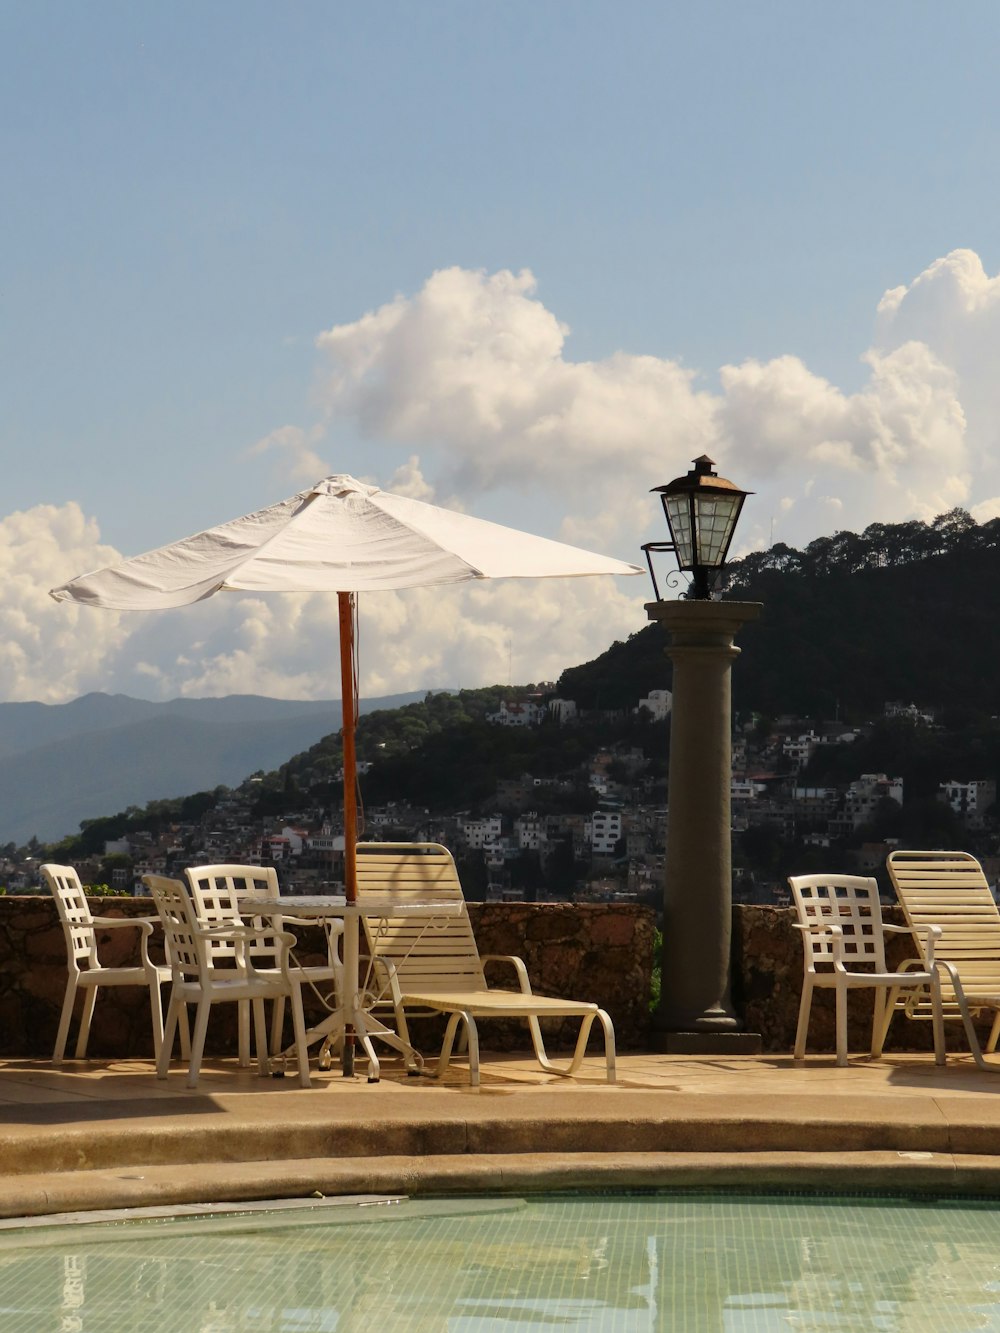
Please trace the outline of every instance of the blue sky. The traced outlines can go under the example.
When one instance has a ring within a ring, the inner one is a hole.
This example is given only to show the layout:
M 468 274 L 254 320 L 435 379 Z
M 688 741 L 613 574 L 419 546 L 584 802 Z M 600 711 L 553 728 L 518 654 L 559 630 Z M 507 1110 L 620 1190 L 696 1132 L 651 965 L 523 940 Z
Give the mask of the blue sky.
M 993 364 L 1000 345 L 997 77 L 1000 11 L 995 4 L 851 3 L 378 3 L 11 3 L 0 6 L 0 107 L 5 203 L 0 431 L 4 458 L 0 697 L 60 699 L 94 687 L 164 698 L 179 693 L 331 694 L 323 603 L 255 604 L 134 620 L 46 605 L 44 590 L 74 574 L 274 501 L 329 471 L 345 471 L 629 559 L 657 531 L 648 493 L 707 449 L 725 474 L 753 489 L 741 540 L 803 543 L 824 532 L 965 505 L 982 517 L 1000 510 Z M 542 679 L 644 624 L 644 587 L 586 588 L 494 591 L 480 601 L 457 595 L 441 621 L 418 595 L 371 610 L 368 691 L 504 679 Z

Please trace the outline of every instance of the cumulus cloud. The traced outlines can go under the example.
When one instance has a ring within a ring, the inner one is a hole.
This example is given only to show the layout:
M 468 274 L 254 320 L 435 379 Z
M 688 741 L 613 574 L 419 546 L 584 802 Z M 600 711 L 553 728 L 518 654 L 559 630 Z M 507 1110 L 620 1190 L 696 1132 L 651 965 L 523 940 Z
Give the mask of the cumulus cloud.
M 871 520 L 933 515 L 972 498 L 977 459 L 968 437 L 963 368 L 948 355 L 962 340 L 953 332 L 935 339 L 926 328 L 936 310 L 953 325 L 1000 307 L 996 285 L 961 251 L 881 300 L 878 342 L 863 353 L 869 379 L 857 393 L 846 393 L 791 355 L 721 367 L 718 391 L 708 390 L 695 371 L 665 358 L 617 353 L 601 361 L 575 362 L 567 354 L 568 329 L 539 299 L 533 274 L 449 269 L 434 273 L 414 297 L 399 297 L 356 321 L 335 326 L 317 339 L 328 364 L 324 399 L 329 418 L 350 418 L 374 445 L 418 448 L 422 469 L 436 484 L 470 500 L 487 491 L 552 492 L 563 508 L 563 535 L 591 534 L 592 543 L 622 553 L 640 544 L 657 520 L 647 490 L 688 468 L 691 458 L 707 451 L 729 475 L 756 491 L 756 541 L 777 522 L 782 541 L 807 541 L 830 526 L 829 493 L 839 496 L 844 523 L 863 528 Z
M 533 274 L 442 269 L 412 295 L 404 295 L 320 335 L 322 420 L 271 430 L 253 450 L 282 461 L 293 487 L 328 473 L 323 444 L 332 429 L 347 429 L 364 440 L 367 478 L 407 495 L 475 512 L 633 560 L 642 541 L 663 535 L 659 505 L 649 490 L 683 471 L 703 452 L 716 459 L 720 471 L 756 493 L 745 508 L 737 545 L 744 550 L 778 540 L 798 546 L 838 528 L 863 529 L 869 522 L 931 517 L 961 503 L 981 519 L 1000 512 L 997 381 L 993 368 L 1000 350 L 1000 278 L 989 278 L 975 253 L 958 249 L 878 298 L 872 347 L 857 349 L 867 376 L 856 392 L 846 392 L 792 354 L 717 368 L 717 385 L 674 360 L 619 352 L 594 362 L 572 360 L 570 330 L 541 300 Z M 13 515 L 0 525 L 1 686 L 5 697 L 66 697 L 91 687 L 160 695 L 252 691 L 298 698 L 337 694 L 335 609 L 330 597 L 214 598 L 200 606 L 158 616 L 123 618 L 47 603 L 46 588 L 111 558 L 92 520 L 68 505 Z M 638 579 L 512 583 L 369 597 L 361 602 L 361 684 L 366 694 L 504 680 L 509 658 L 514 681 L 550 677 L 643 626 L 646 586 Z
M 110 613 L 97 623 L 79 606 L 60 608 L 48 595 L 48 589 L 85 570 L 96 568 L 120 558 L 113 547 L 101 544 L 96 521 L 86 518 L 79 506 L 72 502 L 61 506 L 41 505 L 0 519 L 0 697 L 5 700 L 55 702 L 101 687 L 106 666 L 129 633 L 118 615 Z
M 286 425 L 273 430 L 252 445 L 248 452 L 250 457 L 256 457 L 269 452 L 277 452 L 284 456 L 290 481 L 306 484 L 313 482 L 331 471 L 324 459 L 317 453 L 314 447 L 323 437 L 323 426 L 315 425 L 308 430 L 292 425 Z

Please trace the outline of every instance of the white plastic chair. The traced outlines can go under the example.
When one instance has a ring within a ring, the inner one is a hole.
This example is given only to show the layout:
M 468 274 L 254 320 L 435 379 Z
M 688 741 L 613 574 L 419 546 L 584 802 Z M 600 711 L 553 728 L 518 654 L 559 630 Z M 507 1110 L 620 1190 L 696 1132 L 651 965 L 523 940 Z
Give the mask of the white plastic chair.
M 836 989 L 836 1064 L 847 1065 L 847 991 L 867 987 L 875 989 L 871 1052 L 873 1059 L 881 1054 L 896 1001 L 902 992 L 926 991 L 932 1004 L 935 1059 L 939 1065 L 945 1062 L 940 980 L 934 962 L 934 944 L 941 932 L 935 924 L 924 927 L 924 961 L 914 968 L 910 959 L 899 971 L 888 971 L 885 957 L 884 932 L 911 934 L 911 929 L 883 923 L 877 885 L 874 878 L 833 874 L 816 874 L 789 877 L 804 948 L 804 977 L 794 1051 L 796 1061 L 804 1058 L 813 991 L 817 986 Z
M 189 888 L 181 881 L 149 874 L 142 879 L 150 891 L 162 923 L 172 970 L 172 985 L 163 1040 L 157 1064 L 158 1078 L 167 1077 L 173 1038 L 186 1004 L 197 1005 L 186 1086 L 196 1088 L 205 1041 L 212 1003 L 249 1001 L 253 1011 L 258 1061 L 262 1077 L 269 1073 L 264 1002 L 284 997 L 290 1001 L 301 1087 L 310 1087 L 310 1073 L 300 986 L 287 965 L 288 951 L 295 938 L 286 932 L 233 925 L 206 926 L 199 922 Z M 258 974 L 248 953 L 248 945 L 274 943 L 277 967 Z M 233 945 L 232 966 L 217 967 L 213 946 L 220 942 Z
M 93 917 L 77 871 L 71 866 L 47 863 L 40 867 L 42 877 L 53 896 L 66 940 L 68 975 L 53 1057 L 56 1062 L 63 1060 L 78 989 L 85 993 L 75 1051 L 76 1059 L 85 1057 L 98 988 L 105 986 L 144 986 L 149 990 L 154 1054 L 158 1058 L 163 1035 L 163 1023 L 160 987 L 171 980 L 170 967 L 153 964 L 148 955 L 148 943 L 156 918 Z M 120 967 L 105 966 L 98 957 L 98 933 L 126 927 L 140 930 L 140 964 Z
M 279 885 L 276 870 L 272 867 L 228 863 L 190 867 L 185 872 L 199 920 L 206 925 L 243 925 L 248 912 L 240 910 L 240 900 L 259 899 L 264 903 L 279 896 Z M 301 965 L 292 954 L 287 963 L 301 985 L 308 986 L 330 1008 L 335 1008 L 342 993 L 342 965 L 337 949 L 337 940 L 343 933 L 343 922 L 329 922 L 328 927 L 328 961 L 324 964 Z M 246 945 L 246 952 L 258 975 L 280 969 L 279 958 L 282 946 L 273 941 L 259 942 Z M 249 1005 L 241 1002 L 238 1017 L 239 1061 L 242 1066 L 249 1065 Z M 275 1001 L 272 1016 L 270 1050 L 272 1055 L 281 1054 L 285 1001 L 283 996 Z M 232 942 L 214 938 L 208 944 L 216 964 L 231 965 L 236 947 Z M 268 924 L 280 932 L 290 925 L 313 926 L 314 922 L 287 914 L 280 915 L 267 913 Z M 332 1002 L 326 997 L 332 987 Z

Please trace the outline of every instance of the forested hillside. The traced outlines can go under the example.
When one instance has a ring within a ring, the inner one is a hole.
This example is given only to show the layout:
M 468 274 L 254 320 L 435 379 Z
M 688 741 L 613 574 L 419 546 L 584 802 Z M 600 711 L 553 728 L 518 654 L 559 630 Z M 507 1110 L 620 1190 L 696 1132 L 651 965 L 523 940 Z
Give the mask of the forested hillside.
M 963 510 L 953 510 L 929 523 L 875 524 L 859 535 L 844 531 L 812 542 L 802 552 L 780 544 L 732 563 L 725 598 L 764 603 L 762 617 L 740 633 L 741 656 L 733 674 L 736 710 L 849 719 L 876 716 L 889 698 L 912 701 L 954 712 L 988 717 L 1000 711 L 1000 624 L 996 612 L 1000 582 L 1000 519 L 978 524 Z M 652 624 L 590 663 L 565 671 L 559 682 L 559 693 L 585 707 L 626 707 L 653 688 L 669 685 L 669 665 L 663 655 L 665 640 L 661 627 Z

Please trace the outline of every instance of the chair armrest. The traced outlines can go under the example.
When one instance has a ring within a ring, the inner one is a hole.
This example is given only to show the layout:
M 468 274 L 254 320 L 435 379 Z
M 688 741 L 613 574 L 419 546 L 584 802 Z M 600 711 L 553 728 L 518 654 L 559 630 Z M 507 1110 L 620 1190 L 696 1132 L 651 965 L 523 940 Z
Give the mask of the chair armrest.
M 153 932 L 153 923 L 159 924 L 159 918 L 135 917 L 93 917 L 90 924 L 94 930 L 102 930 L 113 929 L 127 926 L 139 929 L 141 933 L 140 944 L 140 960 L 142 966 L 148 973 L 154 966 L 148 956 L 148 944 Z
M 234 944 L 237 964 L 253 971 L 253 964 L 246 954 L 246 945 L 253 942 L 276 943 L 282 946 L 278 963 L 283 972 L 287 972 L 288 956 L 296 941 L 293 934 L 270 927 L 257 927 L 227 923 L 211 925 L 200 925 L 195 932 L 198 937 L 211 942 L 230 942 Z
M 528 995 L 533 994 L 524 962 L 520 957 L 508 955 L 482 955 L 480 960 L 484 966 L 491 962 L 501 962 L 510 964 L 516 972 L 521 992 Z
M 152 934 L 153 923 L 158 923 L 159 918 L 104 917 L 93 917 L 91 924 L 102 929 L 111 929 L 126 926 L 138 927 L 147 936 Z
M 836 970 L 845 971 L 843 960 L 843 928 L 838 923 L 817 921 L 808 923 L 798 922 L 792 924 L 805 934 L 814 935 L 831 935 L 832 955 L 831 960 Z M 809 962 L 808 950 L 806 953 L 806 961 L 807 967 Z
M 929 972 L 935 965 L 934 951 L 936 941 L 940 939 L 944 929 L 938 924 L 929 924 L 909 926 L 897 926 L 885 923 L 883 927 L 884 931 L 899 934 L 907 934 L 924 939 L 924 949 L 926 968 Z

